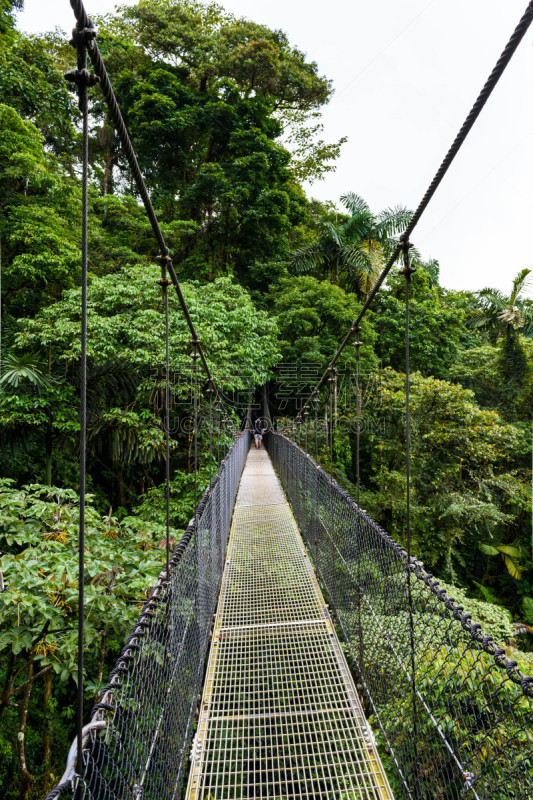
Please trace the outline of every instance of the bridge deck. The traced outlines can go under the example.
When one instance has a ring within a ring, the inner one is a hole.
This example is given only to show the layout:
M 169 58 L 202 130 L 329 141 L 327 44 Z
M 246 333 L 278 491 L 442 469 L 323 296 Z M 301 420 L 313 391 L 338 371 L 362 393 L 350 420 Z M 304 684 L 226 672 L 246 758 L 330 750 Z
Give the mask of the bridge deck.
M 250 450 L 237 497 L 207 671 L 187 793 L 188 800 L 239 800 L 246 798 L 359 800 L 393 798 L 361 707 L 355 687 L 295 521 L 265 449 Z

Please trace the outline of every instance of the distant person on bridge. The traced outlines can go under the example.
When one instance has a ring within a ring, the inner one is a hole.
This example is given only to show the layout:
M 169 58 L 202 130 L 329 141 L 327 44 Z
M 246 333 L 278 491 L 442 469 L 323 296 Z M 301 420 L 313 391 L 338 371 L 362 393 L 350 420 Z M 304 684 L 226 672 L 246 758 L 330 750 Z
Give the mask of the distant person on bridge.
M 261 419 L 258 418 L 255 422 L 253 432 L 255 443 L 255 448 L 260 448 L 264 432 L 266 431 L 266 428 L 263 428 Z

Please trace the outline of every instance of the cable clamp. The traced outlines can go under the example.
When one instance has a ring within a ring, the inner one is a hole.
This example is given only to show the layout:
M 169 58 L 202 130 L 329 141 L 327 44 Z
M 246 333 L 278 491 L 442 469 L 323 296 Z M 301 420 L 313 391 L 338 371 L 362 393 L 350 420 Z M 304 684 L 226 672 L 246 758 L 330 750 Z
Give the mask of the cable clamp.
M 411 276 L 417 270 L 411 263 L 410 258 L 409 251 L 413 246 L 413 244 L 409 242 L 407 235 L 405 233 L 400 236 L 399 244 L 402 250 L 403 254 L 403 260 L 404 266 L 402 272 L 405 276 L 407 281 L 410 282 Z
M 72 37 L 69 43 L 73 48 L 84 47 L 88 47 L 92 41 L 97 37 L 97 29 L 93 25 L 91 20 L 89 20 L 91 27 L 83 28 L 74 27 L 72 31 Z
M 464 772 L 463 775 L 464 788 L 466 791 L 471 790 L 474 788 L 474 774 L 471 772 Z
M 85 86 L 89 88 L 97 85 L 100 81 L 99 77 L 85 68 L 80 70 L 76 69 L 69 72 L 64 75 L 65 81 L 75 84 L 78 88 Z
M 199 346 L 201 341 L 197 338 L 191 340 L 191 344 L 193 348 L 193 352 L 189 356 L 194 360 L 198 359 L 200 357 L 198 351 Z

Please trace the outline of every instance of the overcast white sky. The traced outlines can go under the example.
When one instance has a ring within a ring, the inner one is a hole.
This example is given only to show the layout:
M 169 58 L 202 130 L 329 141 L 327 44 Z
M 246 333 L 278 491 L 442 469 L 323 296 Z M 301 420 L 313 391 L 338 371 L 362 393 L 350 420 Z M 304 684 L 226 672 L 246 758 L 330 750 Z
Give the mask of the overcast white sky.
M 333 80 L 336 92 L 324 113 L 325 135 L 330 141 L 348 135 L 336 171 L 309 189 L 316 198 L 337 202 L 342 193 L 353 190 L 364 197 L 374 211 L 400 203 L 414 209 L 527 4 L 525 0 L 372 0 L 252 0 L 222 0 L 221 4 L 231 12 L 288 32 L 291 41 L 319 64 L 320 72 Z M 481 116 L 462 151 L 411 238 L 425 257 L 434 257 L 440 260 L 442 284 L 450 288 L 478 289 L 489 284 L 507 291 L 517 270 L 533 266 L 532 220 L 533 208 L 533 25 Z M 68 0 L 27 0 L 19 19 L 21 29 L 37 32 L 59 27 L 70 31 L 73 19 Z M 85 0 L 88 13 L 104 13 L 115 8 L 114 0 Z

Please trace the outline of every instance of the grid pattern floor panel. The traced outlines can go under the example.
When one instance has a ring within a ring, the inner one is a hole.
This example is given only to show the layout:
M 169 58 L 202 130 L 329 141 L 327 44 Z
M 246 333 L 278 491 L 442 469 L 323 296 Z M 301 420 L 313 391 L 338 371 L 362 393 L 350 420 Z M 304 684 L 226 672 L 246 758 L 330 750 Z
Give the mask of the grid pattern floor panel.
M 195 743 L 187 796 L 188 800 L 218 800 L 324 798 L 339 800 L 392 800 L 392 794 L 326 606 L 291 511 L 265 449 L 250 451 L 237 497 Z

